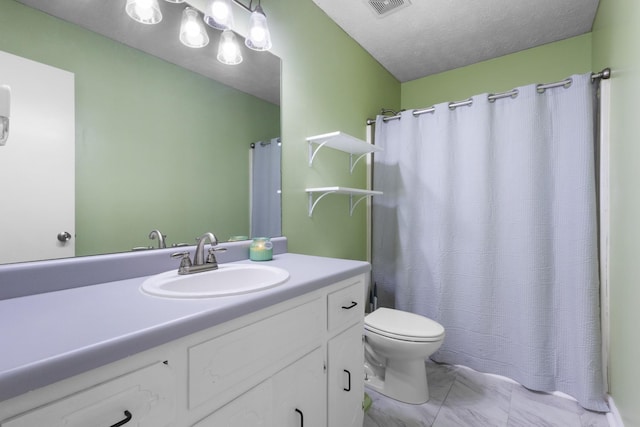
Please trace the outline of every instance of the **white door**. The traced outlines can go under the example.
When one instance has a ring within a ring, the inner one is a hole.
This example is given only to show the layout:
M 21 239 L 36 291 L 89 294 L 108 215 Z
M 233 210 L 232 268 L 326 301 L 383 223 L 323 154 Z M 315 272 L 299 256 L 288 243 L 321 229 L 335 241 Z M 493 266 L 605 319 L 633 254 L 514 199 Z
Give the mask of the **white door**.
M 11 89 L 9 135 L 5 146 L 0 146 L 0 264 L 15 262 L 69 257 L 75 255 L 75 107 L 74 74 L 63 70 L 0 51 L 0 85 L 8 85 Z M 70 239 L 64 242 L 58 239 L 59 233 L 69 233 Z

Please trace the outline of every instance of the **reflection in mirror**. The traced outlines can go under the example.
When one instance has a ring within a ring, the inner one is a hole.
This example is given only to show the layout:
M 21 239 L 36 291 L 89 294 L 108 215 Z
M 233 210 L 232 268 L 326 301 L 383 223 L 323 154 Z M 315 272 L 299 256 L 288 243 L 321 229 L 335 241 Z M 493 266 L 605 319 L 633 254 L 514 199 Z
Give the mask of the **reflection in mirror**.
M 281 138 L 272 138 L 274 139 L 251 143 L 251 237 L 258 237 L 281 236 Z
M 158 242 L 148 237 L 155 228 L 162 233 L 166 245 L 194 244 L 196 237 L 207 231 L 214 232 L 221 241 L 240 235 L 250 236 L 249 160 L 245 150 L 254 141 L 268 141 L 280 135 L 279 83 L 280 59 L 267 52 L 243 51 L 244 61 L 234 67 L 216 62 L 217 31 L 207 28 L 212 43 L 204 49 L 191 49 L 181 44 L 178 38 L 180 16 L 183 6 L 162 1 L 163 21 L 155 26 L 140 25 L 126 16 L 123 2 L 96 0 L 73 2 L 65 0 L 3 0 L 0 4 L 0 50 L 69 74 L 72 78 L 71 97 L 75 107 L 72 169 L 75 218 L 61 218 L 52 229 L 34 236 L 27 233 L 45 217 L 53 217 L 50 200 L 56 197 L 55 190 L 35 200 L 36 212 L 18 212 L 13 227 L 21 230 L 12 241 L 0 240 L 0 246 L 12 252 L 19 240 L 25 243 L 25 257 L 3 261 L 0 249 L 0 263 L 58 257 L 35 255 L 33 248 L 51 240 L 53 248 L 67 248 L 72 241 L 77 256 L 129 251 L 135 247 L 157 247 Z M 11 135 L 8 145 L 0 147 L 0 159 L 32 149 L 29 138 L 22 144 L 13 144 L 13 134 L 21 129 L 28 137 L 32 129 L 48 129 L 49 123 L 20 118 L 19 96 L 12 90 Z M 14 184 L 27 179 L 41 183 L 54 182 L 54 176 L 31 164 L 25 164 L 13 176 L 0 176 L 0 182 Z M 226 67 L 219 78 L 209 74 L 219 67 Z M 58 240 L 57 236 L 66 231 L 72 236 L 70 240 Z M 257 70 L 262 77 L 258 79 L 246 76 Z M 110 27 L 116 28 L 117 35 L 105 34 Z M 261 57 L 256 60 L 250 59 L 253 52 Z M 143 52 L 150 45 L 153 55 Z M 266 58 L 276 65 L 262 64 Z M 166 56 L 164 50 L 179 52 Z M 82 18 L 83 22 L 67 22 Z

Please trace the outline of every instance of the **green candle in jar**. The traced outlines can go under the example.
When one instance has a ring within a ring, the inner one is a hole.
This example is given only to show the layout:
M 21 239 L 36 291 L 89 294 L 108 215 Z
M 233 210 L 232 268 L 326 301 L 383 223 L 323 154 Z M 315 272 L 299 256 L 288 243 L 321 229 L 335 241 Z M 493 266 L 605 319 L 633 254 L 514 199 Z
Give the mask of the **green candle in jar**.
M 258 237 L 254 238 L 249 248 L 249 256 L 250 260 L 257 261 L 267 261 L 272 259 L 273 245 L 269 238 L 265 237 Z

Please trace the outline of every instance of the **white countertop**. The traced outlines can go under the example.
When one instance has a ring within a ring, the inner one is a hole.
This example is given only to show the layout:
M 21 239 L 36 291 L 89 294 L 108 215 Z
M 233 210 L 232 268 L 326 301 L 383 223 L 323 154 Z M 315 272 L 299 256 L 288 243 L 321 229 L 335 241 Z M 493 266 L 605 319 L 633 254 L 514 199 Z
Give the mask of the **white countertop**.
M 142 293 L 139 288 L 147 276 L 9 299 L 0 301 L 0 400 L 4 400 L 106 364 L 298 296 L 370 270 L 369 264 L 365 262 L 284 253 L 263 264 L 284 268 L 291 276 L 284 284 L 268 289 L 243 295 L 196 299 L 171 299 L 152 296 Z M 252 263 L 249 259 L 237 263 Z

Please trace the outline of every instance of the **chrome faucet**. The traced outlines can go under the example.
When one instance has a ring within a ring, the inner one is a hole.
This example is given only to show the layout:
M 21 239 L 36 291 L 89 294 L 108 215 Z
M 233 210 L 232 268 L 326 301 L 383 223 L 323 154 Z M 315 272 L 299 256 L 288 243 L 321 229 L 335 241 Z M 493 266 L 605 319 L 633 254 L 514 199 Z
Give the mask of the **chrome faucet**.
M 212 232 L 205 233 L 197 239 L 197 243 L 193 264 L 196 266 L 205 264 L 204 255 L 204 245 L 208 239 L 211 244 L 211 249 L 218 244 L 217 238 Z M 210 249 L 210 254 L 212 253 Z
M 193 263 L 191 261 L 189 252 L 179 252 L 171 255 L 172 258 L 180 258 L 181 262 L 178 270 L 178 274 L 183 275 L 218 269 L 218 264 L 215 256 L 215 252 L 222 252 L 226 251 L 226 248 L 214 248 L 218 243 L 217 239 L 213 233 L 207 232 L 197 239 L 198 242 L 196 248 Z M 206 262 L 204 256 L 204 247 L 208 239 L 211 245 L 208 251 Z
M 157 229 L 155 229 L 150 232 L 149 237 L 152 240 L 157 238 L 158 242 L 158 247 L 159 249 L 166 248 L 165 236 Z

